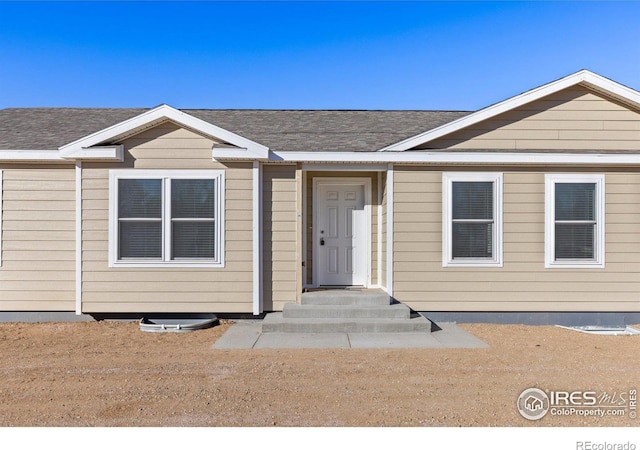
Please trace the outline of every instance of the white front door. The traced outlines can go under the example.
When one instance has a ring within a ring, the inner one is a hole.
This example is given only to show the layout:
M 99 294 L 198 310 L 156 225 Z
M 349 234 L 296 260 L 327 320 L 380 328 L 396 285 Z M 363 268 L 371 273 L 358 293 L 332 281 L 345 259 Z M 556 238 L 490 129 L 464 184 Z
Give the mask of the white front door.
M 368 271 L 369 233 L 370 221 L 368 216 L 365 199 L 368 185 L 365 181 L 345 181 L 318 181 L 316 187 L 316 204 L 314 226 L 314 252 L 317 266 L 316 275 L 316 284 L 323 286 L 366 286 Z

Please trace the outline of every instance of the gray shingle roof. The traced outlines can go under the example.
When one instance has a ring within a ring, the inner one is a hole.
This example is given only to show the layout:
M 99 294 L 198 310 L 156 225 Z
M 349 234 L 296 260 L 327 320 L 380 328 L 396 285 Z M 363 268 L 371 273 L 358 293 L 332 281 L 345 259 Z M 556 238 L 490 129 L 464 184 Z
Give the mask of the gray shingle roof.
M 148 109 L 103 109 L 81 108 L 11 108 L 0 110 L 0 149 L 56 149 L 63 145 L 142 113 Z
M 468 114 L 462 111 L 365 111 L 343 110 L 218 110 L 182 109 L 187 113 L 220 127 L 266 146 L 275 151 L 373 151 L 444 124 Z M 85 136 L 140 114 L 148 110 L 141 108 L 10 108 L 0 110 L 0 149 L 54 149 Z

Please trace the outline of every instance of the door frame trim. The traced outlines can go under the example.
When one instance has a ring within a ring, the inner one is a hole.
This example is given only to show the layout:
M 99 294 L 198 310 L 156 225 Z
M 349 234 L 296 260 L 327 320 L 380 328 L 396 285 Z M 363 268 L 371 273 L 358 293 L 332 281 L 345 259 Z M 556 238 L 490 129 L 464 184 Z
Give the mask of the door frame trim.
M 365 288 L 371 287 L 371 259 L 372 251 L 371 247 L 372 241 L 371 237 L 372 227 L 371 213 L 372 181 L 370 177 L 314 177 L 313 185 L 312 200 L 313 215 L 312 232 L 313 269 L 312 274 L 313 280 L 312 287 L 320 287 L 319 280 L 319 259 L 317 226 L 319 204 L 318 199 L 318 189 L 320 185 L 355 185 L 364 187 L 364 210 L 366 218 L 365 223 L 365 250 L 366 254 L 365 283 Z

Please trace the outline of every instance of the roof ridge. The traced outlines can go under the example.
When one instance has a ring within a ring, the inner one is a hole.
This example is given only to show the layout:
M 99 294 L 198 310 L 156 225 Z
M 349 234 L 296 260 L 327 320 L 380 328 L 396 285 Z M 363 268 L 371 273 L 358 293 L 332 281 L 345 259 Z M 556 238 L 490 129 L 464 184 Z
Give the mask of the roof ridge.
M 423 113 L 427 112 L 438 113 L 469 113 L 475 110 L 449 109 L 295 109 L 289 108 L 279 109 L 275 108 L 271 109 L 267 108 L 175 108 L 181 111 L 214 111 L 227 112 L 231 111 L 256 112 L 360 112 L 367 113 L 371 112 L 392 113 L 405 113 L 412 112 Z M 0 111 L 21 110 L 41 110 L 54 111 L 52 110 L 65 111 L 75 110 L 78 111 L 86 110 L 101 111 L 114 110 L 118 111 L 139 110 L 149 110 L 153 107 L 75 107 L 71 106 L 53 107 L 39 106 L 41 107 L 14 107 L 0 108 Z
M 273 111 L 284 112 L 288 111 L 297 112 L 324 112 L 322 111 L 331 112 L 472 112 L 472 110 L 440 109 L 299 109 L 285 108 L 281 109 L 273 108 L 275 109 L 263 108 L 177 108 L 182 111 L 268 111 L 266 112 Z

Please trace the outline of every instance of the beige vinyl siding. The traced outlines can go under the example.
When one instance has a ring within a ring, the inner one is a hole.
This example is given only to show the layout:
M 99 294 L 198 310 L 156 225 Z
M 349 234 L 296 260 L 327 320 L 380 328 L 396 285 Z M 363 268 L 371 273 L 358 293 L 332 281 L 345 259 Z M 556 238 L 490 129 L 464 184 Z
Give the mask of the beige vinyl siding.
M 0 165 L 3 174 L 2 231 L 2 266 L 0 270 L 0 310 L 9 311 L 75 311 L 75 166 L 13 165 Z
M 607 152 L 640 151 L 640 113 L 583 87 L 579 86 L 561 91 L 428 143 L 419 147 L 426 149 L 466 150 L 522 150 Z
M 125 140 L 125 164 L 109 163 L 85 163 L 82 170 L 83 234 L 83 312 L 97 313 L 122 312 L 252 312 L 252 277 L 253 264 L 252 241 L 252 163 L 219 163 L 211 160 L 212 141 L 169 122 L 167 122 Z M 225 268 L 108 268 L 108 243 L 109 169 L 141 169 L 216 169 L 225 171 Z
M 394 281 L 396 298 L 417 310 L 428 311 L 640 311 L 640 173 L 604 171 L 606 179 L 606 238 L 605 269 L 544 269 L 545 240 L 544 235 L 544 171 L 504 170 L 504 266 L 500 268 L 442 268 L 442 171 L 413 167 L 395 167 Z M 485 171 L 502 171 L 499 167 Z
M 307 228 L 306 241 L 306 251 L 305 270 L 307 283 L 313 285 L 313 234 L 312 230 L 313 226 L 314 210 L 313 199 L 314 179 L 326 177 L 335 178 L 345 177 L 349 178 L 358 177 L 371 179 L 371 259 L 370 263 L 371 271 L 371 284 L 377 284 L 378 250 L 378 177 L 377 172 L 355 172 L 333 171 L 311 171 L 306 173 L 306 191 L 304 196 Z
M 263 302 L 265 311 L 282 310 L 284 304 L 296 302 L 296 274 L 299 262 L 296 257 L 296 235 L 298 231 L 296 225 L 296 165 L 263 165 L 263 287 Z

